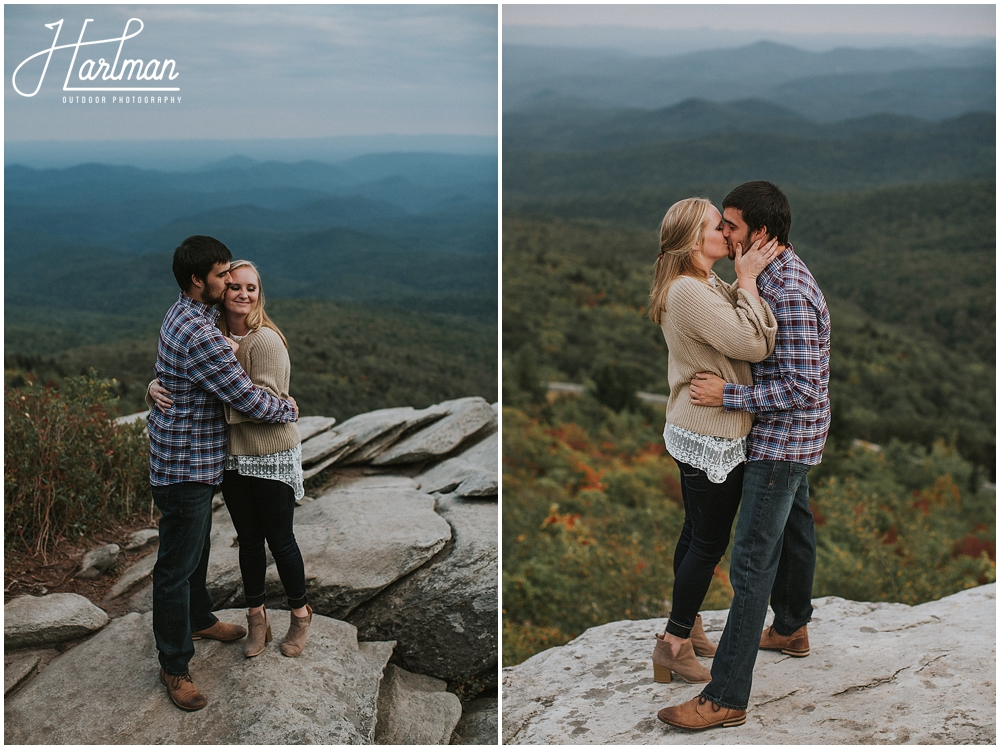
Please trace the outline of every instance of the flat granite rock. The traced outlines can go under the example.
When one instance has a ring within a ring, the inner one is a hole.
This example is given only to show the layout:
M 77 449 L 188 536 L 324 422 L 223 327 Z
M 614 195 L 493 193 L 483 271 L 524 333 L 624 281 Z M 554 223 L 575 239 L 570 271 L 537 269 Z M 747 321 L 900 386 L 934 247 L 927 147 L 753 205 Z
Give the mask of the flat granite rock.
M 27 595 L 16 598 L 4 605 L 4 649 L 46 645 L 79 638 L 97 631 L 106 626 L 109 620 L 107 614 L 84 597 L 74 593 L 57 593 L 39 597 Z
M 84 554 L 79 569 L 74 573 L 74 577 L 80 579 L 90 579 L 97 578 L 114 565 L 118 559 L 121 550 L 119 545 L 111 543 L 89 551 Z
M 497 698 L 480 698 L 464 704 L 462 716 L 455 728 L 450 743 L 454 745 L 497 745 L 499 728 L 498 703 Z
M 378 716 L 375 733 L 375 743 L 401 745 L 441 745 L 448 744 L 454 729 L 462 715 L 462 705 L 457 696 L 446 691 L 446 683 L 440 680 L 418 674 L 412 674 L 390 663 L 386 669 L 378 700 Z
M 5 695 L 25 680 L 35 669 L 41 661 L 41 654 L 36 651 L 16 651 L 4 656 L 4 691 Z
M 391 465 L 420 462 L 446 455 L 474 434 L 496 424 L 497 414 L 482 397 L 468 397 L 440 403 L 437 408 L 446 409 L 448 415 L 438 421 L 407 436 L 372 459 L 373 465 Z
M 834 597 L 818 598 L 809 628 L 811 655 L 799 659 L 774 651 L 758 651 L 747 721 L 743 726 L 691 732 L 669 726 L 656 719 L 658 709 L 696 698 L 705 686 L 677 679 L 667 684 L 653 683 L 651 660 L 655 633 L 662 630 L 664 620 L 620 621 L 593 628 L 566 645 L 545 650 L 522 663 L 503 670 L 503 743 L 530 744 L 996 744 L 996 667 L 995 652 L 996 584 L 989 584 L 913 607 L 895 603 L 857 603 Z M 701 612 L 710 638 L 717 643 L 728 612 Z
M 330 429 L 337 421 L 335 417 L 317 416 L 300 417 L 295 423 L 300 435 L 300 440 L 304 442 L 317 435 Z
M 204 710 L 188 713 L 174 707 L 160 681 L 150 615 L 129 614 L 118 619 L 98 635 L 57 658 L 13 696 L 4 700 L 4 731 L 6 744 L 371 744 L 374 739 L 378 690 L 393 644 L 388 642 L 358 642 L 353 626 L 315 614 L 306 649 L 298 659 L 280 655 L 277 634 L 288 629 L 288 612 L 268 612 L 277 637 L 259 657 L 245 659 L 241 644 L 197 640 L 190 670 L 195 683 L 209 701 Z M 246 620 L 244 610 L 216 611 L 221 620 L 237 624 Z
M 147 528 L 136 531 L 132 533 L 129 540 L 124 548 L 127 551 L 133 551 L 145 548 L 146 546 L 158 545 L 159 539 L 159 532 L 157 528 Z
M 357 415 L 340 425 L 338 432 L 352 436 L 351 448 L 344 456 L 343 461 L 348 464 L 368 462 L 372 458 L 391 445 L 405 433 L 411 430 L 423 427 L 446 416 L 448 412 L 447 408 L 436 405 L 423 409 L 415 409 L 411 407 L 401 407 L 382 409 Z
M 433 498 L 410 488 L 389 486 L 365 488 L 348 484 L 336 487 L 296 512 L 295 531 L 306 568 L 308 593 L 313 610 L 338 618 L 346 618 L 349 612 L 397 580 L 404 577 L 433 558 L 451 538 L 451 527 L 435 512 Z M 268 572 L 268 592 L 276 604 L 284 599 L 276 569 L 272 567 Z
M 360 606 L 346 618 L 358 627 L 362 639 L 392 639 L 398 641 L 395 661 L 408 670 L 446 680 L 495 679 L 498 653 L 498 545 L 498 507 L 496 502 L 468 501 L 449 495 L 438 498 L 438 511 L 453 528 L 454 540 L 432 561 L 388 588 L 374 599 Z
M 152 611 L 152 585 L 151 582 L 140 588 L 128 598 L 128 611 L 143 614 Z
M 494 433 L 475 445 L 453 457 L 431 467 L 416 476 L 416 480 L 420 482 L 422 490 L 430 493 L 443 492 L 454 492 L 461 496 L 492 496 L 498 494 L 498 434 Z
M 413 488 L 415 482 L 405 477 L 361 477 L 356 480 L 342 482 L 310 502 L 296 509 L 293 528 L 304 562 L 309 600 L 314 612 L 343 619 L 356 607 L 399 579 L 431 560 L 451 538 L 451 526 L 434 510 L 435 499 Z M 213 514 L 212 547 L 208 573 L 209 590 L 218 606 L 243 606 L 237 535 L 227 511 L 223 509 Z M 286 608 L 284 590 L 270 556 L 266 575 L 267 607 Z
M 492 498 L 495 502 L 499 492 L 499 482 L 496 474 L 479 473 L 468 477 L 453 490 L 456 495 L 468 498 Z
M 119 597 L 140 583 L 151 577 L 157 558 L 157 553 L 150 553 L 140 559 L 134 564 L 128 568 L 124 572 L 114 584 L 105 596 L 105 601 L 109 601 Z
M 222 608 L 243 606 L 242 594 L 242 577 L 239 567 L 237 534 L 227 509 L 223 507 L 214 511 L 212 517 L 211 548 L 207 578 L 207 586 L 216 607 Z
M 327 458 L 334 455 L 340 455 L 350 444 L 353 438 L 351 434 L 342 434 L 338 429 L 324 432 L 302 443 L 302 465 L 307 466 L 322 462 Z
M 419 482 L 407 476 L 388 474 L 376 474 L 353 477 L 349 480 L 342 481 L 335 486 L 336 491 L 347 492 L 370 492 L 377 489 L 402 489 L 415 491 L 420 488 Z

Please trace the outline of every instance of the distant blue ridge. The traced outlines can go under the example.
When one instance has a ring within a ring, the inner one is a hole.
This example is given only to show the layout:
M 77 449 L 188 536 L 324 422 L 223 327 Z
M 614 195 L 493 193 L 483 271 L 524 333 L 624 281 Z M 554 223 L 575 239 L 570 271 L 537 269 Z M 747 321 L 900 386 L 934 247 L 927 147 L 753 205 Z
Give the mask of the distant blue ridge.
M 186 171 L 210 166 L 216 168 L 222 165 L 239 168 L 251 162 L 278 161 L 286 162 L 315 161 L 330 164 L 361 156 L 383 153 L 417 152 L 492 157 L 495 161 L 498 147 L 496 135 L 362 135 L 325 138 L 232 140 L 228 139 L 181 140 L 45 141 L 5 141 L 4 166 L 17 164 L 38 168 L 62 168 L 89 163 L 123 165 L 172 171 Z

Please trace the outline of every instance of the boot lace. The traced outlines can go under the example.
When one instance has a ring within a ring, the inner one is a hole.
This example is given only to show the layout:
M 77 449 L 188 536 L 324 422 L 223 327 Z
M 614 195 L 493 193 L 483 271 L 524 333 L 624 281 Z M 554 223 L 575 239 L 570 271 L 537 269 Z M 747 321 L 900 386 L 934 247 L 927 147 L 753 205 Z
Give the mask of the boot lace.
M 703 696 L 699 696 L 698 701 L 699 699 L 699 705 L 703 705 L 708 701 L 712 706 L 713 712 L 719 712 L 722 708 L 721 706 L 711 701 Z
M 181 682 L 185 681 L 194 684 L 189 673 L 181 675 L 176 675 L 166 674 L 167 677 L 170 683 L 170 687 L 173 691 L 179 689 Z

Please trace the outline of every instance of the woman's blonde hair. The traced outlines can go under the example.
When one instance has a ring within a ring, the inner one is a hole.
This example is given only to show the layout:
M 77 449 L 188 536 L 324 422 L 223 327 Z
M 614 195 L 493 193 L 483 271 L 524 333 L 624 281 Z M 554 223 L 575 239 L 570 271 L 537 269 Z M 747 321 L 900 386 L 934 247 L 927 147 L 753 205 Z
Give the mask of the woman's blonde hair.
M 286 339 L 274 322 L 270 319 L 265 310 L 265 301 L 264 292 L 260 280 L 260 274 L 256 266 L 250 260 L 234 260 L 229 267 L 231 272 L 241 267 L 250 267 L 257 277 L 258 299 L 257 304 L 248 315 L 246 321 L 248 328 L 252 331 L 258 330 L 262 327 L 270 328 L 278 334 L 287 349 L 288 344 Z M 218 322 L 220 330 L 226 335 L 230 335 L 228 321 L 224 308 Z
M 706 278 L 707 274 L 695 264 L 692 258 L 692 251 L 700 245 L 704 239 L 707 216 L 712 204 L 707 198 L 689 198 L 677 202 L 668 209 L 660 225 L 660 251 L 654 266 L 654 279 L 651 287 L 649 301 L 649 317 L 654 323 L 659 324 L 665 307 L 666 296 L 671 283 L 680 275 L 689 275 L 700 278 Z

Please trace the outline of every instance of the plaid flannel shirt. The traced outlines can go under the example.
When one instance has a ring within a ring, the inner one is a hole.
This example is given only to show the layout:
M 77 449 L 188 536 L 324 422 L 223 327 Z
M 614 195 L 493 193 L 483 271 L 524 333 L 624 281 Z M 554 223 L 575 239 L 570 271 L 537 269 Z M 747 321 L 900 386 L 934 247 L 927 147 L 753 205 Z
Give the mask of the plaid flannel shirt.
M 222 400 L 255 419 L 271 423 L 295 421 L 294 410 L 289 402 L 275 397 L 255 386 L 240 365 L 222 334 L 215 325 L 219 312 L 181 293 L 179 300 L 170 308 L 161 326 L 155 372 L 162 385 L 170 391 L 174 404 L 165 415 L 153 407 L 148 418 L 150 442 L 150 482 L 154 487 L 184 482 L 195 482 L 215 485 L 221 483 L 226 455 L 227 435 Z
M 830 318 L 825 300 L 814 278 L 790 245 L 766 267 L 757 280 L 759 294 L 770 306 L 778 323 L 775 350 L 761 363 L 750 363 L 754 385 L 725 384 L 723 403 L 725 409 L 747 411 L 754 414 L 754 423 L 747 440 L 748 460 L 770 460 L 795 462 L 811 465 L 820 463 L 831 419 L 828 389 L 830 370 Z

